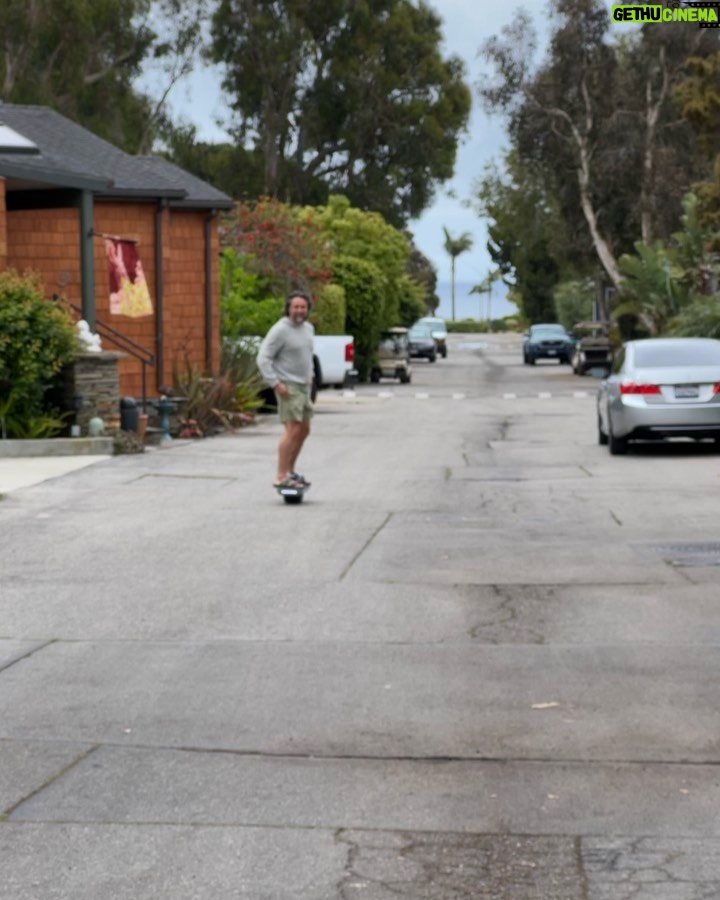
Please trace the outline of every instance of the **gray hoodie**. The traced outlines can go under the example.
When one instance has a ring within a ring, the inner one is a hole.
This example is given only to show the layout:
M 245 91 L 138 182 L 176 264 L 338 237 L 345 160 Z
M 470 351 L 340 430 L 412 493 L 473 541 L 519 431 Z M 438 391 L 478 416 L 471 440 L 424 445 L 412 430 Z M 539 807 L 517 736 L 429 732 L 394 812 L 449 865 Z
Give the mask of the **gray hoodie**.
M 283 317 L 271 327 L 261 344 L 257 358 L 257 364 L 264 381 L 273 388 L 280 382 L 310 385 L 313 375 L 313 345 L 314 327 L 307 322 L 295 326 L 288 317 Z

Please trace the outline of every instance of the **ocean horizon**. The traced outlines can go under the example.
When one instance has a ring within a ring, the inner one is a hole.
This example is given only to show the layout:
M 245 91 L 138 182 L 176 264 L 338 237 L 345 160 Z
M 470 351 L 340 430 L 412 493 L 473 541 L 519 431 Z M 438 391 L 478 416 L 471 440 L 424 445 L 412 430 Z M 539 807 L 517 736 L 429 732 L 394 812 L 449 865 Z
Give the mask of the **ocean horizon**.
M 518 314 L 518 307 L 507 299 L 507 287 L 500 283 L 495 283 L 489 297 L 487 293 L 479 294 L 470 294 L 470 290 L 474 286 L 474 282 L 467 282 L 455 281 L 455 320 L 472 319 L 499 319 Z M 452 297 L 451 282 L 438 281 L 436 292 L 441 302 L 435 314 L 448 321 L 452 320 Z

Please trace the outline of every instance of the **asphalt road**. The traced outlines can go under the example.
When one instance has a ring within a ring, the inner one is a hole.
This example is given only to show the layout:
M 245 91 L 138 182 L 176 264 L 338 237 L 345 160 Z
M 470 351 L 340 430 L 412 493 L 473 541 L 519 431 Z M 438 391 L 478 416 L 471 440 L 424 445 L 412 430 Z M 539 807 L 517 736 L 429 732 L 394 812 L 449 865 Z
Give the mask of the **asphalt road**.
M 593 382 L 553 363 L 522 366 L 519 336 L 451 336 L 448 359 L 415 364 L 410 386 L 389 382 L 322 394 L 301 468 L 314 484 L 301 506 L 286 506 L 271 488 L 279 424 L 271 417 L 239 433 L 107 461 L 7 495 L 0 503 L 0 896 L 4 900 L 486 900 L 707 900 L 720 897 L 720 533 L 717 510 L 718 456 L 710 446 L 649 447 L 615 458 L 597 443 Z

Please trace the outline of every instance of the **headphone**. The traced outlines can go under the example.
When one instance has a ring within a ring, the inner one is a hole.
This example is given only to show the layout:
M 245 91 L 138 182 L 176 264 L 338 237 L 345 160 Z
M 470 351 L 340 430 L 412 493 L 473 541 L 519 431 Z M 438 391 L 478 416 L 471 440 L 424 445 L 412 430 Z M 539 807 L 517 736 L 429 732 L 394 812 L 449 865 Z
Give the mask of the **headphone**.
M 289 316 L 290 305 L 293 299 L 300 298 L 304 300 L 307 304 L 309 314 L 312 308 L 312 303 L 309 295 L 302 291 L 299 290 L 293 291 L 287 296 L 284 309 L 284 314 Z

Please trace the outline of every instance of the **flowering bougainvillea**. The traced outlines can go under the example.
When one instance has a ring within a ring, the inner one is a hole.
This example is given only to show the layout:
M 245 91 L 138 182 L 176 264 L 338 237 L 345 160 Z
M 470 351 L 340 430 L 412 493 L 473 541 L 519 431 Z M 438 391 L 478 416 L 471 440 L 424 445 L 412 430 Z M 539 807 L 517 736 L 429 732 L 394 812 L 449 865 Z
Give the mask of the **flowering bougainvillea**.
M 330 253 L 320 227 L 309 215 L 301 214 L 300 210 L 273 198 L 261 197 L 257 201 L 236 203 L 235 209 L 223 216 L 219 230 L 221 248 L 230 248 L 250 260 L 249 264 L 273 290 L 283 296 L 296 287 L 317 296 L 330 279 Z

